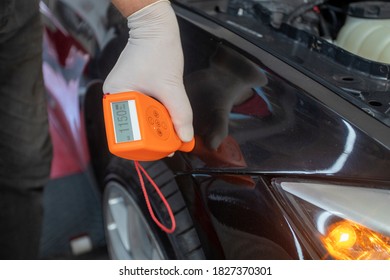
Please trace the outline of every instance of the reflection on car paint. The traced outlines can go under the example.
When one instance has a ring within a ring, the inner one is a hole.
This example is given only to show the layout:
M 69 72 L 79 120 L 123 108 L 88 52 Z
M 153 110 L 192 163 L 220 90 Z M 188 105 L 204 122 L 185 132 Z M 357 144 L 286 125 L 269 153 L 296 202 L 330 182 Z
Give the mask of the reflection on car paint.
M 338 174 L 349 177 L 367 172 L 367 166 L 379 166 L 374 170 L 370 170 L 369 178 L 379 178 L 390 177 L 384 169 L 389 158 L 383 158 L 382 164 L 377 158 L 382 158 L 385 153 L 382 146 L 374 142 L 368 147 L 361 146 L 368 138 L 363 132 L 358 130 L 346 120 L 339 119 L 335 113 L 318 103 L 313 102 L 309 96 L 260 64 L 256 65 L 241 54 L 225 46 L 218 45 L 216 53 L 210 55 L 210 66 L 192 73 L 185 78 L 186 86 L 194 111 L 194 123 L 195 133 L 209 149 L 216 149 L 228 135 L 237 142 L 245 161 L 251 169 L 245 171 L 266 172 L 285 174 Z M 363 159 L 346 164 L 347 160 L 357 156 Z M 202 163 L 198 161 L 194 167 L 199 168 L 207 167 L 207 163 Z M 227 167 L 213 165 L 215 169 Z
M 199 212 L 204 211 L 210 215 L 212 227 L 208 231 L 215 231 L 223 253 L 226 258 L 258 258 L 281 259 L 329 258 L 311 251 L 310 247 L 302 243 L 303 238 L 286 215 L 270 190 L 268 178 L 289 175 L 297 176 L 332 177 L 352 178 L 357 175 L 367 179 L 390 179 L 385 170 L 389 160 L 388 151 L 347 120 L 342 118 L 331 109 L 316 100 L 309 94 L 283 77 L 283 71 L 276 73 L 267 68 L 260 58 L 250 59 L 227 44 L 211 37 L 204 37 L 183 23 L 181 27 L 186 31 L 183 39 L 186 60 L 191 62 L 185 77 L 185 85 L 194 110 L 194 126 L 198 144 L 192 155 L 186 156 L 194 182 L 192 191 L 199 192 L 204 201 L 197 202 L 201 205 L 194 215 L 195 220 Z M 191 34 L 196 34 L 196 39 L 202 42 L 200 50 L 194 51 L 191 45 Z M 229 153 L 223 152 L 228 141 L 236 152 Z M 242 176 L 251 180 L 240 180 Z M 188 188 L 182 188 L 186 193 Z

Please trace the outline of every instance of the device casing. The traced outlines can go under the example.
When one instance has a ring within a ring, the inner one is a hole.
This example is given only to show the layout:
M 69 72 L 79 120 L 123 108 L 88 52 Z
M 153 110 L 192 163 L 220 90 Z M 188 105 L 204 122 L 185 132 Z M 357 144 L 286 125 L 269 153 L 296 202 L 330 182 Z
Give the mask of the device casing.
M 103 104 L 105 127 L 109 151 L 113 154 L 119 157 L 131 160 L 146 161 L 151 161 L 163 158 L 179 150 L 186 152 L 191 151 L 195 145 L 195 140 L 188 142 L 182 142 L 175 132 L 170 116 L 166 108 L 158 101 L 144 94 L 135 91 L 112 94 L 105 94 L 103 97 Z M 117 143 L 115 135 L 115 130 L 111 104 L 114 102 L 128 101 L 126 100 L 134 100 L 135 102 L 141 139 L 127 142 Z

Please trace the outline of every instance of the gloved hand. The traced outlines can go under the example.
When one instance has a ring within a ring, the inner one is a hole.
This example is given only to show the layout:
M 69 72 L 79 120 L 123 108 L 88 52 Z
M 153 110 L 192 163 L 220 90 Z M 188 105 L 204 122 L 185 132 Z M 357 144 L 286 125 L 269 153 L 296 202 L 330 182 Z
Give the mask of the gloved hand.
M 162 0 L 149 5 L 134 13 L 128 17 L 129 37 L 128 42 L 121 54 L 115 65 L 104 82 L 103 89 L 104 93 L 114 94 L 115 93 L 133 90 L 138 91 L 153 97 L 160 101 L 167 109 L 171 116 L 176 132 L 183 142 L 188 142 L 193 138 L 192 111 L 183 83 L 183 71 L 184 61 L 178 25 L 175 14 L 168 0 Z

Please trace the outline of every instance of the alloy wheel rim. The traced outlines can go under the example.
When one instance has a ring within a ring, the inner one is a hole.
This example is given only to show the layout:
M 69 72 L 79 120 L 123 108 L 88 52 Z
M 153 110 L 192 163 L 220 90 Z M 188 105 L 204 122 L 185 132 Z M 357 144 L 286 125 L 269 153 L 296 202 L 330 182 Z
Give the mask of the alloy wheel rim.
M 112 259 L 164 259 L 163 251 L 138 205 L 132 197 L 123 186 L 113 180 L 107 184 L 105 192 L 105 197 L 104 201 L 105 205 L 105 229 L 109 252 Z

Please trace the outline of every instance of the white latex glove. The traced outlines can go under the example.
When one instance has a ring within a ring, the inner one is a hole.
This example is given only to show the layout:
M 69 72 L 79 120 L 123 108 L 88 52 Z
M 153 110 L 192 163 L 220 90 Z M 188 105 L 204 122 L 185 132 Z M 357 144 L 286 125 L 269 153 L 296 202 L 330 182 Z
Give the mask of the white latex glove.
M 163 0 L 154 3 L 141 9 L 128 17 L 129 39 L 127 44 L 104 83 L 103 88 L 104 93 L 114 94 L 115 93 L 133 90 L 138 91 L 153 97 L 164 104 L 171 116 L 176 132 L 183 142 L 188 142 L 193 138 L 192 111 L 183 83 L 183 73 L 184 61 L 177 20 L 169 1 Z

